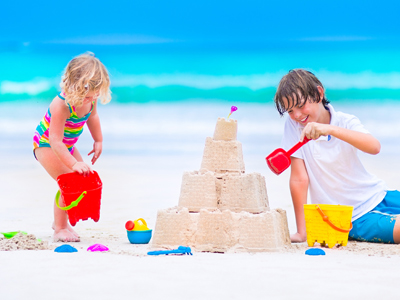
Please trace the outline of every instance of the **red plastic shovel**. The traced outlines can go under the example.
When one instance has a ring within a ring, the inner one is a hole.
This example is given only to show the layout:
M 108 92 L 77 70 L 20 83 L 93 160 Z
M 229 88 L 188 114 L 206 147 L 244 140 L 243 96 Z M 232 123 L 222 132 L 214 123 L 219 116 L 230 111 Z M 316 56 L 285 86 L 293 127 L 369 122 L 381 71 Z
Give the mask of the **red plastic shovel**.
M 304 137 L 303 141 L 299 142 L 295 145 L 288 151 L 286 152 L 283 148 L 279 148 L 275 150 L 270 154 L 266 157 L 266 161 L 271 171 L 278 175 L 282 173 L 284 171 L 289 167 L 291 163 L 290 156 L 309 141 L 311 140 L 306 137 Z

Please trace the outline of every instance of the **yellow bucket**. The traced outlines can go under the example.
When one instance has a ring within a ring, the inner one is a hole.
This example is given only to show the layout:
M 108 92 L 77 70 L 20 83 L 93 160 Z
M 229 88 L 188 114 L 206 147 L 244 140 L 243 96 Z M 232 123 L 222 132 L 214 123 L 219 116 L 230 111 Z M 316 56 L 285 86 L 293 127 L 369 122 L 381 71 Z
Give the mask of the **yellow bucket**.
M 352 228 L 351 218 L 352 218 L 353 206 L 320 204 L 305 204 L 304 209 L 306 225 L 307 239 L 308 246 L 312 247 L 316 241 L 321 244 L 322 247 L 327 245 L 330 249 L 337 244 L 341 244 L 343 246 L 347 246 L 349 232 Z

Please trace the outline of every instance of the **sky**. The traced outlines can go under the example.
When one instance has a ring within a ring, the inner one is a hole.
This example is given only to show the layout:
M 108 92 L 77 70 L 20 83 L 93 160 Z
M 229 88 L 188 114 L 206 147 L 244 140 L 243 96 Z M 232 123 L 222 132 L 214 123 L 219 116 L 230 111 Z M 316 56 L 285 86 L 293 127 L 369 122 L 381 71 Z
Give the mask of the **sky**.
M 79 1 L 75 0 L 65 1 L 2 1 L 0 13 L 0 43 L 36 43 L 107 44 L 198 43 L 227 43 L 231 42 L 246 43 L 274 42 L 298 40 L 308 42 L 328 42 L 345 43 L 351 41 L 373 41 L 387 45 L 399 44 L 400 34 L 400 1 L 298 1 L 288 0 L 284 1 L 250 0 L 245 1 L 209 0 L 196 1 L 178 0 L 161 1 L 149 0 Z

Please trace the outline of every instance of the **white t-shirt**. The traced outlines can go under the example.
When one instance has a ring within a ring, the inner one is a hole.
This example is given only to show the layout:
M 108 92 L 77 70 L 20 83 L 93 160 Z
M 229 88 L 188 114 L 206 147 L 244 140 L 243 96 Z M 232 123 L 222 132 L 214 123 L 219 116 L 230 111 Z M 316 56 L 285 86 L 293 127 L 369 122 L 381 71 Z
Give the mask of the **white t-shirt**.
M 309 190 L 311 202 L 317 204 L 332 204 L 349 205 L 354 207 L 352 221 L 357 219 L 372 209 L 382 201 L 386 194 L 387 188 L 385 182 L 379 179 L 365 170 L 357 154 L 358 149 L 347 143 L 334 137 L 327 137 L 321 136 L 319 139 L 310 141 L 291 156 L 303 159 L 306 167 L 309 178 Z M 335 111 L 332 106 L 328 104 L 328 106 L 331 116 L 330 124 L 336 126 L 365 133 L 369 133 L 355 116 Z M 284 135 L 282 142 L 282 148 L 288 150 L 295 145 L 299 141 L 301 133 L 304 127 L 297 122 L 288 117 L 285 124 Z

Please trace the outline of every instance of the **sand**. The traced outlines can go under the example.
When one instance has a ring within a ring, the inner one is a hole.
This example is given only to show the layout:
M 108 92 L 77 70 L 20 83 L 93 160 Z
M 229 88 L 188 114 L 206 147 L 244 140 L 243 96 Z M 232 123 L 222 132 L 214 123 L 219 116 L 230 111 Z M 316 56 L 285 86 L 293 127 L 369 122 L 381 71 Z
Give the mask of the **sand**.
M 0 299 L 129 299 L 307 299 L 369 299 L 388 296 L 397 297 L 398 291 L 400 256 L 400 246 L 355 242 L 351 242 L 345 247 L 324 248 L 326 255 L 316 257 L 306 256 L 305 252 L 308 248 L 306 244 L 293 244 L 279 252 L 267 253 L 229 253 L 223 254 L 194 252 L 194 256 L 146 256 L 147 251 L 153 250 L 150 245 L 133 245 L 129 243 L 124 226 L 126 221 L 144 217 L 150 229 L 154 229 L 158 210 L 173 207 L 178 203 L 183 172 L 200 168 L 205 136 L 209 135 L 215 125 L 213 116 L 209 128 L 199 135 L 199 150 L 176 154 L 160 150 L 156 155 L 125 152 L 117 155 L 108 151 L 113 145 L 105 143 L 104 152 L 95 166 L 104 184 L 100 222 L 96 223 L 90 220 L 78 223 L 75 228 L 81 236 L 81 243 L 70 243 L 78 249 L 78 253 L 56 253 L 52 250 L 34 250 L 0 251 Z M 26 152 L 15 154 L 11 152 L 3 153 L 0 162 L 0 231 L 4 232 L 22 230 L 44 241 L 53 249 L 63 243 L 52 243 L 52 205 L 57 188 L 56 184 L 32 157 L 29 139 L 25 144 Z M 241 138 L 247 173 L 258 172 L 266 178 L 269 205 L 271 209 L 282 208 L 287 212 L 289 229 L 292 233 L 296 227 L 288 187 L 288 171 L 278 176 L 268 170 L 264 158 L 267 154 L 265 149 L 251 151 L 258 148 L 257 144 L 249 146 L 247 139 Z M 397 156 L 386 153 L 384 143 L 382 153 L 377 156 L 362 155 L 366 168 L 387 182 L 391 189 L 400 189 L 398 174 L 400 163 Z M 87 251 L 88 247 L 97 243 L 105 245 L 111 250 L 106 253 L 94 253 Z M 90 152 L 82 140 L 80 145 L 83 153 Z M 162 149 L 167 149 L 169 143 L 157 145 Z M 181 135 L 182 141 L 190 138 Z M 105 129 L 108 122 L 102 122 Z
M 25 234 L 19 233 L 9 239 L 3 238 L 0 233 L 0 251 L 4 251 L 27 250 L 52 250 L 53 248 L 49 246 L 47 241 L 43 241 L 39 240 L 32 234 Z
M 307 299 L 324 296 L 325 299 L 350 298 L 358 299 L 397 294 L 396 284 L 400 278 L 398 267 L 400 260 L 400 246 L 353 242 L 349 242 L 348 246 L 330 249 L 324 248 L 326 255 L 322 257 L 311 257 L 304 254 L 308 248 L 305 243 L 292 245 L 277 253 L 231 253 L 223 254 L 195 252 L 193 256 L 153 257 L 145 255 L 152 248 L 148 245 L 133 245 L 128 242 L 124 225 L 127 220 L 143 217 L 150 228 L 154 228 L 157 210 L 174 206 L 179 198 L 182 172 L 194 168 L 192 157 L 138 157 L 109 157 L 105 154 L 97 167 L 104 183 L 103 201 L 100 221 L 96 223 L 90 220 L 78 223 L 75 229 L 80 233 L 82 242 L 72 244 L 79 252 L 70 254 L 56 253 L 51 250 L 0 251 L 0 281 L 3 288 L 0 293 L 0 299 L 111 299 L 120 299 L 124 297 L 150 299 L 203 299 L 207 297 L 213 299 L 241 299 L 245 298 L 262 299 Z M 13 163 L 2 161 L 0 170 L 1 196 L 3 207 L 0 213 L 0 226 L 3 231 L 24 230 L 49 243 L 54 248 L 63 243 L 51 243 L 52 203 L 56 186 L 35 161 L 20 159 Z M 287 192 L 277 192 L 274 187 L 285 189 L 286 173 L 281 177 L 271 176 L 265 169 L 270 208 L 283 207 L 287 210 L 290 231 L 295 229 L 294 218 Z M 106 253 L 90 253 L 86 248 L 96 243 L 102 243 L 111 249 Z M 375 167 L 376 173 L 383 173 L 389 168 L 382 160 L 382 165 Z M 38 185 L 47 186 L 40 197 L 34 196 Z M 395 181 L 394 173 L 388 172 L 386 180 Z M 18 188 L 22 181 L 25 189 Z M 5 197 L 14 201 L 4 201 Z M 246 169 L 252 168 L 249 163 Z

